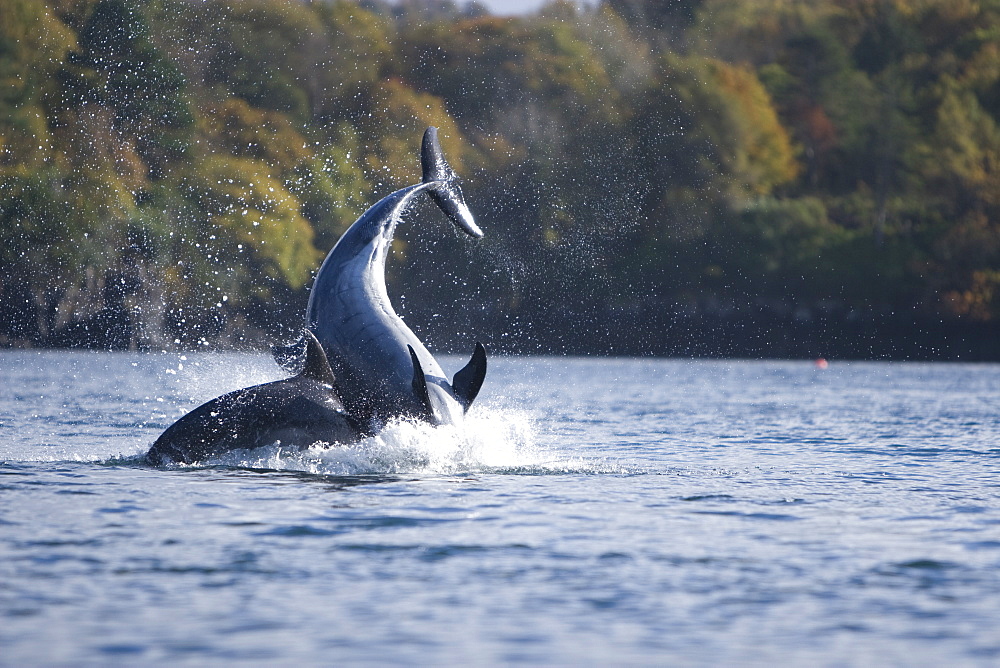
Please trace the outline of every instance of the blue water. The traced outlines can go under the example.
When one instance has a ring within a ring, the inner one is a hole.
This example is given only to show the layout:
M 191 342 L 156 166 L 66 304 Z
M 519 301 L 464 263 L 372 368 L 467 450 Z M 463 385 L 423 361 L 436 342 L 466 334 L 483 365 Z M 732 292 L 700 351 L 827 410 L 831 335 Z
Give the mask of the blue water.
M 0 665 L 148 665 L 263 664 L 823 666 L 1000 666 L 1000 365 L 834 363 L 823 371 L 806 362 L 699 361 L 535 358 L 494 359 L 480 400 L 461 429 L 402 425 L 349 448 L 296 451 L 276 447 L 229 456 L 205 466 L 151 469 L 137 459 L 164 428 L 191 407 L 224 391 L 281 376 L 266 356 L 242 354 L 124 354 L 0 351 Z

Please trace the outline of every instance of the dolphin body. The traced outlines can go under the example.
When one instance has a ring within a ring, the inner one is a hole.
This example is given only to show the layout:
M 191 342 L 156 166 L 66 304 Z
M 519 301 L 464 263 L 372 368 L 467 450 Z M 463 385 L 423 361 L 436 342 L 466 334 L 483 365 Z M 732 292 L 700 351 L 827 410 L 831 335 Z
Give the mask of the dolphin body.
M 318 441 L 329 443 L 355 442 L 363 433 L 361 426 L 355 419 L 347 414 L 334 388 L 335 378 L 320 343 L 307 331 L 305 367 L 296 376 L 231 392 L 216 398 L 191 411 L 165 430 L 146 454 L 146 461 L 157 467 L 170 461 L 189 464 L 240 449 L 251 449 L 284 440 L 304 448 Z
M 423 181 L 392 193 L 370 208 L 349 228 L 327 256 L 316 277 L 307 308 L 304 368 L 291 378 L 229 392 L 198 407 L 166 429 L 145 456 L 152 466 L 169 462 L 192 463 L 238 449 L 252 449 L 284 440 L 303 447 L 321 440 L 328 443 L 349 443 L 376 432 L 392 418 L 406 416 L 441 424 L 458 422 L 477 396 L 486 375 L 486 350 L 477 342 L 471 361 L 448 382 L 436 360 L 394 311 L 387 294 L 383 271 L 396 226 L 418 193 L 427 193 L 459 229 L 476 238 L 483 236 L 466 205 L 456 175 L 443 157 L 433 126 L 424 133 L 422 153 Z M 274 351 L 282 367 L 291 367 L 303 341 Z
M 421 192 L 429 195 L 459 229 L 476 239 L 483 236 L 465 203 L 457 175 L 444 159 L 437 137 L 437 128 L 429 127 L 424 134 L 421 154 L 423 173 L 422 182 L 391 193 L 366 211 L 344 234 L 324 260 L 314 282 L 307 307 L 306 326 L 322 344 L 337 380 L 336 386 L 348 413 L 372 434 L 394 417 L 407 416 L 442 425 L 458 422 L 480 391 L 486 372 L 486 351 L 478 341 L 472 359 L 449 383 L 437 361 L 393 309 L 387 294 L 384 273 L 386 259 L 396 227 L 408 206 Z

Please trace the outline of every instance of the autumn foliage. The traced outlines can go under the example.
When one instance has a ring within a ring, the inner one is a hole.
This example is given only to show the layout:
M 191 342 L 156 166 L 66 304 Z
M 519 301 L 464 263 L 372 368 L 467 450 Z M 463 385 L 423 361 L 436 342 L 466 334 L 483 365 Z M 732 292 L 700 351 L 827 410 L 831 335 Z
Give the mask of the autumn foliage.
M 901 315 L 962 324 L 1000 322 L 1000 0 L 683 0 L 609 0 L 589 9 L 555 1 L 533 16 L 493 17 L 473 3 L 316 0 L 4 0 L 0 33 L 0 343 L 140 347 L 274 340 L 297 327 L 312 273 L 344 228 L 374 200 L 419 178 L 418 147 L 423 127 L 435 125 L 488 236 L 473 248 L 429 210 L 416 210 L 417 227 L 404 232 L 388 278 L 402 310 L 433 327 L 503 341 L 509 332 L 538 349 L 577 349 L 572 343 L 549 345 L 553 323 L 573 319 L 613 343 L 615 327 L 645 327 L 650 352 L 667 333 L 651 325 L 709 317 L 725 323 L 775 320 L 857 322 Z

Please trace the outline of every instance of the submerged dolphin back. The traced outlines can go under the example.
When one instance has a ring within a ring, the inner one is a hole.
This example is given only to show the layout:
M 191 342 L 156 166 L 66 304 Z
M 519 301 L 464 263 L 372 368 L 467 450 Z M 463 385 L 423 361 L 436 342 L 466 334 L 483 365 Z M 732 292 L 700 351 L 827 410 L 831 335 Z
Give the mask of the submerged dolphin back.
M 261 447 L 281 441 L 304 448 L 318 441 L 329 443 L 342 443 L 355 441 L 363 433 L 355 420 L 346 413 L 333 387 L 335 379 L 322 348 L 311 333 L 306 333 L 307 357 L 302 372 L 291 378 L 233 391 L 205 403 L 185 415 L 165 430 L 147 452 L 146 459 L 152 465 L 162 465 L 169 461 L 188 464 L 212 458 L 234 450 Z

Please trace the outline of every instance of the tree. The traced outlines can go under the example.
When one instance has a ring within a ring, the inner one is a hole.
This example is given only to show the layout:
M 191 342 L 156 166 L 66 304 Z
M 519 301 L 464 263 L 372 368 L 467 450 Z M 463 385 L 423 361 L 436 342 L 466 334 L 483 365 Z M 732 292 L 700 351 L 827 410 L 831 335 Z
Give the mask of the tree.
M 139 5 L 129 0 L 99 0 L 80 32 L 79 41 L 80 50 L 70 54 L 69 62 L 76 66 L 72 72 L 64 69 L 64 80 L 68 83 L 65 102 L 71 109 L 90 104 L 98 104 L 114 111 L 114 127 L 133 142 L 152 178 L 162 178 L 169 162 L 184 156 L 194 118 L 182 92 L 186 84 L 179 71 L 149 40 L 149 30 Z

